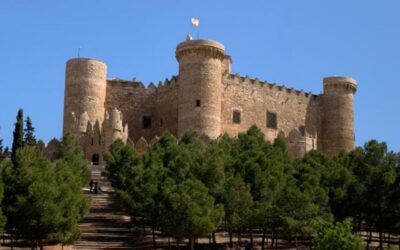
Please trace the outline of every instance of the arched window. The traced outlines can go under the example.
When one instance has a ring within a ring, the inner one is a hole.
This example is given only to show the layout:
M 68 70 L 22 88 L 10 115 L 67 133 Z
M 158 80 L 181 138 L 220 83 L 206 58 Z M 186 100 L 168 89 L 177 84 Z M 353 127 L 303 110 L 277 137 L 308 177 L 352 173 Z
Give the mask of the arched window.
M 299 129 L 301 136 L 305 136 L 306 132 L 305 127 L 306 126 L 303 125 L 299 126 Z

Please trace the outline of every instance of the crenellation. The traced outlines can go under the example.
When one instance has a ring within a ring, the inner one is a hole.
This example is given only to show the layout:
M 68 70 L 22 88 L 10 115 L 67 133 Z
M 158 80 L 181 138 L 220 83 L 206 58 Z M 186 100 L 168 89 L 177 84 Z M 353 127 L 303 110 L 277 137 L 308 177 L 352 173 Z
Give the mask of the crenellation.
M 154 144 L 158 142 L 159 138 L 160 137 L 156 136 L 154 138 L 150 140 L 149 145 L 149 146 L 153 146 Z
M 44 149 L 44 154 L 47 158 L 52 159 L 54 158 L 54 155 L 58 150 L 60 146 L 60 141 L 55 138 L 54 138 L 50 140 L 47 145 Z
M 147 150 L 149 147 L 149 145 L 147 141 L 144 137 L 140 137 L 138 141 L 135 144 L 135 148 L 138 153 L 138 154 L 142 154 L 147 151 Z
M 177 45 L 175 56 L 179 64 L 179 73 L 155 84 L 151 82 L 146 86 L 135 78 L 128 80 L 116 78 L 106 79 L 106 64 L 94 59 L 73 59 L 67 62 L 64 119 L 64 133 L 70 132 L 77 137 L 79 142 L 84 147 L 86 157 L 93 162 L 103 162 L 102 154 L 113 141 L 120 139 L 135 146 L 137 152 L 142 153 L 155 143 L 161 135 L 167 131 L 178 138 L 191 128 L 197 130 L 205 141 L 219 138 L 224 133 L 233 136 L 245 131 L 255 123 L 265 135 L 266 139 L 272 142 L 278 135 L 283 135 L 293 156 L 300 157 L 306 152 L 312 149 L 320 149 L 329 154 L 335 155 L 342 150 L 350 150 L 354 147 L 353 96 L 356 90 L 356 81 L 348 77 L 328 77 L 323 79 L 324 93 L 318 95 L 271 82 L 231 72 L 232 60 L 221 43 L 209 40 L 188 40 Z

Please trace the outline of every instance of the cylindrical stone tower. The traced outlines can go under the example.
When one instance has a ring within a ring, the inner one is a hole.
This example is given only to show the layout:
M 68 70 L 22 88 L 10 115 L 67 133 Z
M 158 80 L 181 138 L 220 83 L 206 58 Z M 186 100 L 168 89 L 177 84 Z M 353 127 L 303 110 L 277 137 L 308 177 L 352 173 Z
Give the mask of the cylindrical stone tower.
M 190 40 L 181 43 L 177 46 L 176 53 L 176 57 L 179 63 L 179 71 L 178 82 L 179 86 L 178 93 L 179 98 L 178 103 L 178 137 L 180 137 L 188 130 L 193 128 L 210 139 L 215 139 L 221 134 L 221 86 L 223 66 L 222 63 L 225 58 L 224 46 L 217 42 L 209 40 Z
M 86 112 L 88 117 L 88 121 L 93 125 L 98 121 L 101 125 L 104 119 L 105 108 L 104 106 L 106 94 L 106 76 L 107 66 L 102 62 L 94 59 L 82 58 L 75 58 L 68 61 L 66 67 L 65 97 L 64 102 L 64 120 L 63 133 L 76 133 L 76 129 L 75 118 L 78 119 Z
M 329 155 L 337 155 L 342 151 L 350 151 L 354 149 L 354 142 L 355 138 L 354 127 L 354 105 L 353 100 L 357 87 L 356 81 L 349 77 L 327 77 L 323 79 L 324 87 L 324 92 L 322 98 L 323 105 L 322 136 L 322 141 L 323 151 Z

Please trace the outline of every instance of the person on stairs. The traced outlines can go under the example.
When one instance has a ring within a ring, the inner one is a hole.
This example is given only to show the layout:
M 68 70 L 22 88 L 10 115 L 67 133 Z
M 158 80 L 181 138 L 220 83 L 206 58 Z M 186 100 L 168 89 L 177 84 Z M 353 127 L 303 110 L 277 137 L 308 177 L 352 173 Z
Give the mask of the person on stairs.
M 98 183 L 96 180 L 94 183 L 94 189 L 93 190 L 96 195 L 98 192 Z
M 93 191 L 93 187 L 94 183 L 93 179 L 91 179 L 89 184 L 90 190 L 91 193 Z

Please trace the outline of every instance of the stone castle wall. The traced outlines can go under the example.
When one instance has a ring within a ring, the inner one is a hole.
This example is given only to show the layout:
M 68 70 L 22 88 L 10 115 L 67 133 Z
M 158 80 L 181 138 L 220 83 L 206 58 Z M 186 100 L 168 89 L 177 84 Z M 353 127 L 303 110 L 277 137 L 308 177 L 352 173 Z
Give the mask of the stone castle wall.
M 158 136 L 162 135 L 166 131 L 168 131 L 174 135 L 178 135 L 178 86 L 177 77 L 174 76 L 169 80 L 158 86 L 156 93 L 156 105 L 154 115 L 155 119 L 154 120 L 155 132 L 154 136 Z M 149 138 L 149 142 L 153 139 Z
M 114 107 L 122 112 L 123 122 L 128 124 L 130 131 L 129 139 L 136 141 L 140 138 L 139 134 L 147 138 L 151 138 L 154 132 L 151 130 L 142 129 L 142 117 L 145 115 L 152 115 L 154 111 L 155 97 L 155 88 L 145 88 L 141 83 L 118 80 L 109 80 L 107 83 L 107 96 L 105 106 L 107 110 L 113 109 Z
M 306 152 L 312 149 L 320 149 L 331 155 L 336 155 L 342 150 L 348 151 L 354 148 L 354 131 L 353 96 L 357 86 L 353 79 L 344 77 L 330 77 L 324 79 L 324 93 L 319 96 L 243 76 L 231 74 L 231 57 L 225 53 L 224 46 L 217 42 L 206 40 L 189 40 L 178 45 L 176 55 L 179 65 L 179 74 L 155 86 L 152 82 L 147 88 L 141 82 L 116 79 L 106 80 L 106 65 L 93 59 L 74 59 L 67 62 L 64 119 L 64 133 L 71 132 L 79 137 L 89 159 L 92 154 L 102 154 L 113 140 L 120 138 L 134 144 L 139 151 L 144 151 L 159 136 L 168 131 L 178 138 L 189 129 L 195 129 L 209 139 L 215 139 L 223 133 L 233 136 L 245 131 L 252 125 L 257 125 L 271 143 L 279 134 L 285 137 L 290 152 L 296 157 L 301 157 Z M 266 124 L 272 114 L 275 127 Z
M 222 130 L 232 136 L 245 131 L 253 124 L 257 125 L 271 142 L 277 137 L 279 133 L 287 138 L 292 130 L 297 130 L 299 133 L 303 125 L 305 132 L 303 136 L 316 139 L 320 133 L 321 122 L 320 111 L 320 97 L 312 94 L 264 82 L 258 80 L 231 74 L 225 76 L 223 80 L 222 103 Z M 275 113 L 277 117 L 277 128 L 267 128 L 267 112 Z M 241 122 L 238 124 L 232 122 L 233 111 L 239 111 L 241 115 Z
M 140 82 L 127 81 L 118 79 L 107 80 L 107 95 L 105 105 L 107 111 L 116 108 L 122 112 L 123 120 L 128 126 L 130 131 L 129 138 L 132 142 L 136 142 L 142 137 L 149 141 L 156 136 L 168 131 L 175 135 L 177 134 L 178 114 L 178 91 L 176 77 L 172 77 L 171 79 L 166 81 L 157 87 L 153 85 L 146 87 Z M 143 116 L 151 117 L 151 128 L 143 128 Z
M 321 132 L 322 113 L 321 109 L 322 97 L 316 95 L 237 75 L 225 74 L 221 81 L 221 99 L 220 134 L 226 133 L 231 136 L 236 136 L 239 132 L 244 132 L 252 125 L 257 125 L 271 142 L 277 137 L 279 133 L 288 139 L 288 145 L 296 155 L 300 155 L 309 150 L 323 147 L 318 139 Z M 106 111 L 115 107 L 123 113 L 123 122 L 128 124 L 130 133 L 129 138 L 134 144 L 142 137 L 149 142 L 155 137 L 162 135 L 166 130 L 178 137 L 178 100 L 179 84 L 185 85 L 185 83 L 179 83 L 175 76 L 157 87 L 151 86 L 145 88 L 142 83 L 119 80 L 108 80 L 107 87 Z M 189 105 L 188 112 L 192 112 L 195 118 L 201 119 L 196 112 L 197 107 L 194 102 L 198 99 L 202 100 L 202 105 L 206 105 L 207 100 L 198 96 L 188 95 Z M 277 114 L 277 128 L 267 128 L 267 110 Z M 142 120 L 143 116 L 150 116 L 152 120 L 152 127 L 144 130 Z M 241 116 L 240 125 L 233 122 L 233 111 L 239 111 Z M 300 132 L 302 125 L 305 130 L 304 135 Z

